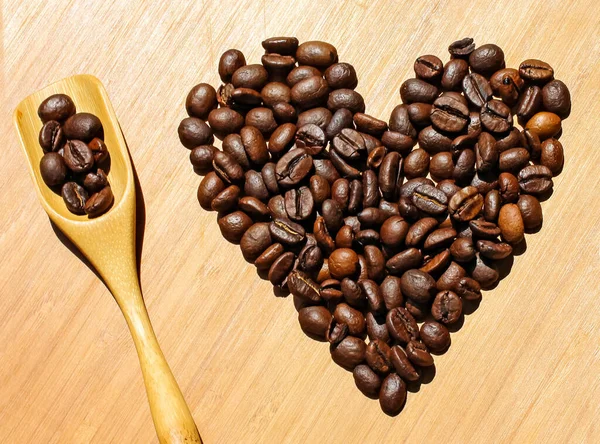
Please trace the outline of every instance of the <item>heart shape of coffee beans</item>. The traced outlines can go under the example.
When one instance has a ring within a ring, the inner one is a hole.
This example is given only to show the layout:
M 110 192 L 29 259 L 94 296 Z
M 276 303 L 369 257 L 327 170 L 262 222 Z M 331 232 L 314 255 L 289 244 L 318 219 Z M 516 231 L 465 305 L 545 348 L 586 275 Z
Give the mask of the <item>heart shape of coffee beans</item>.
M 513 255 L 524 243 L 524 234 L 542 228 L 541 201 L 551 195 L 554 177 L 562 170 L 561 121 L 570 115 L 570 93 L 563 82 L 554 79 L 553 67 L 539 60 L 526 60 L 516 69 L 506 68 L 502 49 L 492 43 L 477 47 L 469 37 L 450 44 L 450 60 L 445 64 L 433 54 L 417 57 L 414 66 L 416 77 L 405 81 L 399 91 L 403 103 L 395 107 L 387 123 L 365 113 L 364 99 L 355 89 L 359 81 L 352 65 L 338 62 L 336 47 L 322 41 L 299 43 L 295 37 L 275 37 L 261 42 L 266 52 L 258 64 L 248 64 L 240 50 L 227 50 L 221 57 L 218 68 L 223 84 L 217 90 L 204 82 L 194 87 L 186 98 L 188 116 L 177 129 L 196 172 L 204 176 L 197 191 L 201 208 L 219 212 L 218 225 L 226 240 L 240 245 L 243 256 L 280 292 L 290 292 L 298 302 L 300 327 L 310 336 L 329 343 L 333 361 L 352 372 L 359 391 L 378 400 L 385 414 L 398 415 L 405 403 L 408 384 L 419 384 L 432 373 L 433 355 L 447 351 L 451 341 L 447 326 L 460 322 L 464 308 L 474 309 L 483 289 L 493 288 L 510 267 Z M 213 146 L 215 136 L 223 141 L 221 150 Z M 514 114 L 523 130 L 513 126 Z

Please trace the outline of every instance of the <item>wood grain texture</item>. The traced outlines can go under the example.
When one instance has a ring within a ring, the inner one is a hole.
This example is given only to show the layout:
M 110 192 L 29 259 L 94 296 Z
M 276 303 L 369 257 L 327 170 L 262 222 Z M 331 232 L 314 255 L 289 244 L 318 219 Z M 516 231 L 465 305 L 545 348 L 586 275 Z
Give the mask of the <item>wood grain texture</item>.
M 141 0 L 73 1 L 4 1 L 0 6 L 3 44 L 0 48 L 2 68 L 0 139 L 3 155 L 0 174 L 0 441 L 14 443 L 156 442 L 134 349 L 116 304 L 94 274 L 58 240 L 37 200 L 12 124 L 12 112 L 21 99 L 47 84 L 76 73 L 94 73 L 106 85 L 138 171 L 146 205 L 146 225 L 140 277 L 146 302 L 160 342 L 206 443 L 427 442 L 596 442 L 600 433 L 600 323 L 598 276 L 600 272 L 600 152 L 595 145 L 600 133 L 595 116 L 600 110 L 600 4 L 594 0 L 560 1 L 365 1 L 336 2 L 303 0 L 290 3 L 246 0 L 146 2 Z M 571 90 L 574 110 L 564 125 L 565 169 L 555 181 L 555 194 L 543 205 L 545 220 L 542 232 L 527 237 L 528 251 L 516 258 L 512 272 L 494 291 L 486 292 L 479 308 L 453 336 L 450 351 L 436 360 L 437 373 L 432 382 L 409 394 L 405 410 L 395 419 L 382 414 L 376 401 L 367 399 L 355 389 L 351 374 L 331 363 L 327 346 L 313 341 L 300 332 L 292 300 L 274 297 L 269 284 L 257 278 L 254 267 L 245 263 L 238 248 L 221 240 L 214 213 L 201 211 L 194 196 L 200 179 L 192 171 L 176 133 L 187 91 L 200 80 L 217 84 L 216 62 L 222 50 L 239 47 L 250 61 L 259 61 L 263 37 L 295 34 L 300 40 L 321 39 L 337 45 L 341 60 L 355 64 L 368 112 L 385 119 L 399 99 L 398 89 L 418 55 L 432 52 L 446 59 L 449 42 L 470 34 L 479 44 L 493 42 L 505 49 L 508 67 L 532 56 L 549 62 Z

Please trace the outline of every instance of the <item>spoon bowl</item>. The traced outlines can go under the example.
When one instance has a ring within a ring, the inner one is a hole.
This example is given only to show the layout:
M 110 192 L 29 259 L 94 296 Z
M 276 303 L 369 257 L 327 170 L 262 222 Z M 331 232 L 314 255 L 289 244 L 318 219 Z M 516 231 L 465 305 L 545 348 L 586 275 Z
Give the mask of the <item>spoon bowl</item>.
M 135 180 L 127 146 L 106 91 L 98 79 L 90 75 L 76 75 L 53 84 L 29 96 L 20 103 L 14 112 L 14 120 L 40 202 L 51 220 L 70 240 L 94 267 L 112 293 L 124 316 L 133 338 L 140 362 L 152 415 L 160 443 L 202 443 L 188 406 L 161 350 L 150 322 L 140 289 L 136 263 L 135 218 L 136 213 Z M 39 167 L 43 152 L 37 140 L 42 124 L 37 113 L 40 103 L 49 96 L 58 93 L 66 94 L 72 98 L 79 112 L 88 112 L 98 116 L 104 128 L 104 139 L 110 154 L 110 167 L 108 178 L 114 197 L 113 205 L 107 212 L 95 218 L 73 214 L 67 209 L 59 191 L 49 188 L 42 179 Z

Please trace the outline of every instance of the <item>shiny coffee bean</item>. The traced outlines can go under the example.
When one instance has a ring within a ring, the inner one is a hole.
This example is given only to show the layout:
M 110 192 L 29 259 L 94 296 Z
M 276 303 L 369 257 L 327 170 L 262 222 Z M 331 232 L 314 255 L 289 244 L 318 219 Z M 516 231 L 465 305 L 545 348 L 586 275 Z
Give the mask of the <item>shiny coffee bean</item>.
M 543 215 L 541 206 L 539 200 L 530 195 L 520 195 L 517 205 L 521 213 L 521 215 L 526 232 L 531 232 L 540 228 L 543 222 Z
M 390 274 L 397 275 L 401 275 L 408 270 L 419 267 L 422 263 L 423 258 L 421 252 L 415 248 L 409 248 L 389 258 L 386 264 L 386 268 Z
M 50 152 L 45 154 L 40 161 L 40 173 L 45 183 L 50 187 L 61 185 L 64 183 L 67 173 L 67 167 L 63 158 L 59 153 Z
M 195 171 L 200 174 L 206 174 L 212 170 L 212 163 L 214 155 L 217 149 L 211 145 L 203 145 L 190 150 L 190 162 L 193 166 Z
M 507 172 L 511 172 L 516 173 L 529 164 L 530 156 L 529 152 L 524 148 L 512 148 L 507 150 L 500 153 L 499 158 L 499 163 L 498 163 L 500 171 Z
M 45 123 L 42 127 L 40 131 L 38 140 L 40 145 L 45 152 L 55 152 L 62 148 L 65 142 L 65 138 L 64 133 L 60 124 L 58 121 L 50 120 Z
M 409 154 L 404 160 L 403 165 L 403 170 L 405 175 L 407 179 L 410 179 L 420 177 L 424 177 L 428 174 L 430 165 L 430 159 L 429 155 L 425 150 L 421 149 L 416 149 Z
M 72 140 L 80 140 L 84 142 L 89 142 L 95 137 L 103 138 L 104 134 L 102 123 L 98 117 L 89 113 L 82 112 L 80 113 L 74 114 L 65 121 L 63 128 L 66 138 Z M 60 119 L 51 119 L 55 121 Z
M 391 350 L 387 343 L 379 339 L 375 339 L 368 344 L 365 355 L 365 359 L 368 365 L 375 371 L 380 374 L 387 374 L 392 370 L 393 366 L 391 359 Z
M 472 260 L 475 256 L 476 252 L 472 240 L 467 238 L 457 238 L 451 245 L 449 250 L 452 257 L 454 261 L 461 262 L 468 262 Z
M 444 95 L 433 101 L 433 108 L 431 112 L 431 122 L 438 130 L 449 132 L 460 132 L 467 126 L 469 118 L 469 110 L 466 104 L 452 96 Z
M 240 131 L 241 140 L 248 158 L 254 165 L 261 166 L 268 162 L 269 158 L 269 154 L 265 140 L 262 133 L 256 128 L 249 126 L 245 126 Z
M 422 211 L 427 214 L 434 215 L 439 215 L 443 213 L 447 210 L 448 198 L 443 192 L 430 185 L 420 185 L 415 191 L 412 198 L 413 203 Z
M 558 175 L 562 170 L 564 163 L 564 153 L 562 144 L 557 139 L 551 138 L 545 140 L 541 145 L 541 152 L 540 161 L 541 165 L 546 166 L 551 171 L 554 176 Z
M 269 228 L 269 224 L 264 222 L 260 222 L 254 224 L 246 230 L 240 241 L 240 247 L 245 260 L 248 262 L 252 263 L 273 243 Z
M 228 134 L 237 133 L 244 125 L 244 117 L 233 109 L 229 108 L 217 108 L 219 109 L 214 109 L 209 113 L 208 120 L 210 127 L 214 133 L 214 135 L 221 139 L 225 138 Z
M 488 101 L 492 98 L 493 92 L 490 84 L 487 79 L 478 73 L 474 72 L 465 76 L 462 83 L 462 89 L 465 96 L 473 106 L 479 109 L 483 107 L 487 101 Z
M 430 172 L 431 176 L 435 181 L 439 182 L 446 179 L 450 179 L 454 172 L 455 167 L 452 155 L 450 152 L 441 152 L 432 156 L 430 163 Z
M 441 76 L 443 72 L 443 64 L 441 60 L 436 56 L 432 55 L 425 55 L 417 58 L 414 64 L 414 69 L 416 77 L 423 80 L 428 81 L 434 81 L 438 80 Z
M 477 300 L 481 299 L 481 287 L 479 283 L 475 280 L 471 278 L 466 277 L 462 277 L 456 284 L 453 289 L 459 296 L 466 300 Z
M 64 148 L 64 162 L 68 169 L 76 173 L 84 173 L 91 170 L 94 164 L 94 158 L 91 149 L 83 142 L 79 140 L 68 140 Z
M 539 60 L 533 59 L 528 59 L 520 64 L 519 69 L 519 73 L 521 77 L 527 81 L 543 84 L 553 79 L 554 75 L 554 72 L 551 66 L 545 62 Z
M 434 218 L 430 217 L 426 217 L 418 220 L 410 227 L 407 234 L 405 239 L 405 243 L 407 247 L 415 247 L 421 244 L 425 239 L 429 233 L 435 229 L 439 225 L 438 221 Z
M 499 190 L 492 190 L 487 193 L 485 197 L 483 215 L 485 220 L 491 222 L 496 222 L 498 217 L 499 212 L 502 204 L 502 198 Z
M 448 211 L 453 219 L 461 222 L 465 222 L 474 219 L 481 212 L 484 203 L 484 199 L 477 188 L 472 186 L 467 186 L 456 193 L 450 200 L 448 206 Z
M 481 288 L 486 289 L 493 287 L 497 282 L 499 278 L 499 274 L 495 267 L 494 263 L 487 260 L 483 258 L 478 254 L 476 256 L 475 262 L 470 264 L 469 271 L 472 278 L 478 282 L 481 286 Z
M 484 128 L 494 133 L 502 133 L 506 132 L 512 128 L 513 119 L 510 107 L 503 102 L 496 100 L 489 100 L 482 108 L 480 114 L 481 122 Z
M 323 132 L 330 122 L 332 118 L 332 113 L 326 108 L 322 107 L 318 107 L 307 110 L 303 112 L 298 115 L 298 119 L 296 124 L 298 128 L 302 127 L 309 124 L 313 124 L 319 127 Z M 323 137 L 326 137 L 324 133 Z
M 245 126 L 252 126 L 257 128 L 262 133 L 265 138 L 268 138 L 277 127 L 278 125 L 273 112 L 271 109 L 263 107 L 260 107 L 251 109 L 246 115 L 245 120 Z
M 433 365 L 434 361 L 426 346 L 422 342 L 415 340 L 411 340 L 406 347 L 406 352 L 407 356 L 412 363 L 421 367 L 427 367 Z
M 245 233 L 253 224 L 252 220 L 248 215 L 241 211 L 236 211 L 218 219 L 218 223 L 221 233 L 226 240 L 232 243 L 240 243 Z M 259 253 L 256 257 L 260 255 Z
M 498 227 L 500 228 L 502 237 L 506 242 L 513 245 L 521 242 L 524 237 L 524 223 L 519 209 L 516 204 L 504 204 L 500 211 L 498 219 Z
M 38 115 L 44 124 L 49 121 L 54 121 L 63 122 L 76 113 L 76 106 L 70 97 L 64 94 L 54 94 L 45 99 L 40 105 L 38 109 Z
M 413 269 L 404 273 L 401 278 L 401 289 L 403 295 L 419 303 L 428 303 L 433 297 L 435 293 L 436 285 L 435 281 L 429 274 L 419 270 Z
M 109 185 L 108 179 L 103 169 L 98 168 L 96 172 L 89 172 L 85 177 L 83 181 L 83 185 L 86 190 L 91 193 L 98 192 L 104 188 Z
M 224 182 L 230 184 L 240 182 L 244 177 L 244 173 L 243 169 L 235 160 L 232 156 L 224 152 L 216 151 L 213 156 L 213 169 Z
M 195 117 L 203 120 L 207 119 L 210 112 L 217 107 L 217 98 L 215 88 L 206 83 L 200 83 L 192 88 L 188 94 L 185 105 L 187 113 L 191 117 Z
M 542 109 L 543 101 L 542 89 L 538 86 L 534 85 L 530 85 L 522 92 L 516 106 L 514 111 L 518 118 L 520 124 L 524 124 L 534 115 Z
M 562 119 L 566 118 L 570 115 L 571 107 L 571 100 L 570 93 L 566 85 L 561 80 L 553 80 L 545 85 L 542 90 L 542 100 L 544 109 L 557 115 Z
M 291 99 L 293 103 L 303 109 L 319 106 L 326 102 L 329 92 L 329 87 L 325 79 L 320 76 L 309 77 L 300 81 L 293 86 L 291 90 Z
M 451 54 L 452 58 L 468 58 L 471 53 L 475 50 L 475 44 L 472 38 L 463 38 L 463 39 L 453 42 L 448 48 L 449 53 Z
M 342 129 L 347 128 L 354 128 L 353 120 L 353 116 L 352 112 L 345 108 L 340 108 L 334 112 L 329 123 L 325 129 L 326 135 L 329 140 L 331 140 L 340 133 Z
M 420 327 L 420 338 L 427 347 L 430 350 L 435 353 L 440 353 L 446 350 L 450 345 L 451 341 L 448 329 L 443 325 L 434 321 L 427 321 Z
M 276 166 L 276 173 L 278 182 L 281 186 L 290 187 L 297 184 L 308 175 L 312 168 L 312 158 L 303 148 L 296 148 L 291 150 L 281 157 Z
M 284 200 L 285 210 L 289 218 L 296 221 L 302 221 L 308 219 L 313 212 L 314 206 L 314 201 L 309 188 L 305 186 L 295 189 L 288 190 L 285 194 Z
M 464 77 L 469 74 L 469 67 L 467 61 L 460 59 L 452 59 L 444 65 L 442 78 L 441 79 L 441 85 L 444 90 L 457 91 L 461 89 Z
M 433 154 L 444 151 L 451 151 L 452 147 L 453 139 L 444 133 L 438 131 L 432 126 L 428 126 L 419 132 L 418 137 L 418 142 L 420 147 L 429 153 Z
M 550 169 L 543 165 L 530 165 L 523 168 L 518 174 L 518 179 L 520 188 L 523 193 L 532 194 L 536 196 L 545 194 L 551 190 L 553 186 L 552 173 Z
M 510 106 L 514 106 L 517 102 L 524 85 L 524 81 L 519 75 L 517 70 L 511 68 L 507 68 L 495 72 L 490 79 L 490 85 L 495 95 L 501 98 L 503 102 Z
M 405 308 L 398 307 L 388 311 L 386 318 L 386 323 L 390 336 L 395 340 L 402 344 L 406 344 L 411 340 L 419 338 L 419 332 L 417 323 L 413 317 Z
M 403 103 L 412 103 L 416 102 L 423 103 L 433 103 L 439 92 L 435 86 L 420 79 L 408 79 L 401 84 L 400 92 L 401 98 Z
M 441 275 L 436 283 L 437 290 L 441 291 L 448 290 L 456 288 L 455 287 L 462 278 L 466 276 L 466 270 L 456 262 L 452 261 L 446 270 Z
M 431 312 L 435 320 L 447 325 L 452 324 L 458 321 L 462 313 L 462 302 L 459 296 L 452 291 L 446 290 L 438 293 L 435 298 L 432 305 Z
M 501 48 L 493 44 L 486 44 L 476 48 L 469 56 L 469 64 L 473 72 L 488 76 L 505 67 L 504 54 Z
M 335 63 L 327 68 L 324 73 L 324 76 L 331 89 L 338 89 L 345 88 L 352 89 L 356 88 L 358 81 L 356 72 L 353 66 L 348 63 Z
M 110 186 L 105 186 L 104 188 L 90 196 L 85 203 L 84 210 L 86 214 L 90 217 L 97 217 L 105 213 L 111 206 L 114 200 L 114 197 Z
M 326 68 L 337 62 L 338 58 L 336 47 L 328 43 L 320 41 L 308 41 L 299 45 L 296 52 L 296 59 L 300 65 L 308 65 L 320 68 Z
M 489 259 L 496 260 L 500 260 L 505 258 L 509 256 L 512 252 L 512 247 L 507 243 L 496 243 L 491 241 L 485 240 L 478 240 L 477 243 L 477 248 L 481 256 Z
M 333 278 L 340 280 L 344 279 L 346 277 L 354 276 L 358 268 L 358 256 L 355 251 L 350 248 L 339 248 L 334 250 L 329 257 L 329 269 Z
M 367 365 L 357 365 L 353 371 L 354 380 L 357 387 L 365 396 L 374 399 L 378 398 L 382 382 L 380 377 Z
M 88 198 L 88 194 L 85 189 L 75 182 L 67 182 L 62 186 L 61 190 L 61 194 L 64 202 L 68 210 L 72 213 L 80 215 L 85 214 L 85 206 Z
M 503 203 L 509 203 L 516 202 L 518 198 L 519 194 L 519 186 L 517 178 L 511 173 L 504 172 L 500 174 L 498 178 L 499 188 L 500 195 Z
M 331 346 L 330 351 L 332 358 L 334 362 L 347 370 L 351 371 L 358 365 L 364 361 L 366 352 L 366 345 L 363 339 L 352 336 L 347 336 L 340 342 Z
M 332 317 L 328 310 L 324 307 L 320 306 L 303 307 L 298 313 L 298 320 L 303 331 L 307 334 L 321 338 L 325 338 L 325 334 L 327 330 Z
M 406 401 L 407 390 L 406 389 L 406 385 L 397 373 L 391 373 L 383 380 L 380 391 L 379 398 L 380 406 L 383 412 L 391 416 L 395 416 L 399 414 L 403 408 Z
M 545 111 L 542 111 L 532 116 L 526 123 L 526 128 L 535 131 L 539 137 L 541 141 L 555 136 L 561 131 L 561 120 L 559 116 L 553 113 Z
M 268 145 L 268 149 L 270 153 L 275 154 L 279 154 L 287 151 L 293 146 L 295 139 L 296 125 L 289 123 L 285 123 L 277 127 L 277 128 L 271 135 L 269 139 Z

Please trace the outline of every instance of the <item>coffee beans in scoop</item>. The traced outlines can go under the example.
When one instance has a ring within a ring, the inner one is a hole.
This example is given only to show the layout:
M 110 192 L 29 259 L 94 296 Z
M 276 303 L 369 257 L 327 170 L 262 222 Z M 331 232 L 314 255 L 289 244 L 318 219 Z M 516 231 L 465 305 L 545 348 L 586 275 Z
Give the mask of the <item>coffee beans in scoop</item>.
M 333 361 L 353 374 L 357 388 L 368 397 L 378 398 L 383 412 L 396 416 L 404 406 L 408 389 L 432 374 L 433 355 L 443 353 L 451 346 L 451 330 L 459 327 L 465 309 L 481 299 L 481 290 L 494 287 L 510 266 L 514 251 L 522 246 L 525 234 L 539 230 L 543 221 L 541 202 L 552 193 L 553 179 L 563 168 L 562 121 L 570 115 L 570 92 L 548 63 L 530 58 L 516 67 L 506 67 L 504 52 L 495 44 L 476 45 L 470 37 L 449 44 L 447 61 L 429 53 L 414 60 L 414 77 L 401 83 L 400 101 L 386 120 L 367 114 L 356 69 L 349 63 L 340 60 L 335 46 L 321 41 L 299 42 L 295 37 L 274 37 L 261 42 L 265 52 L 259 63 L 249 64 L 240 50 L 227 50 L 217 64 L 222 85 L 197 84 L 188 94 L 185 105 L 188 115 L 179 126 L 180 141 L 189 150 L 194 171 L 204 176 L 197 191 L 201 208 L 218 212 L 218 225 L 226 240 L 240 245 L 243 256 L 280 292 L 290 292 L 298 302 L 300 327 L 308 336 L 328 343 Z M 59 182 L 66 170 L 63 165 L 49 180 Z
M 101 121 L 93 114 L 82 112 L 77 113 L 73 100 L 65 94 L 55 94 L 44 100 L 38 108 L 38 114 L 43 123 L 39 136 L 39 143 L 44 153 L 40 163 L 40 172 L 45 184 L 61 194 L 68 210 L 75 214 L 96 217 L 105 213 L 111 207 L 114 198 L 107 176 L 109 153 L 106 145 L 103 140 L 104 135 Z

